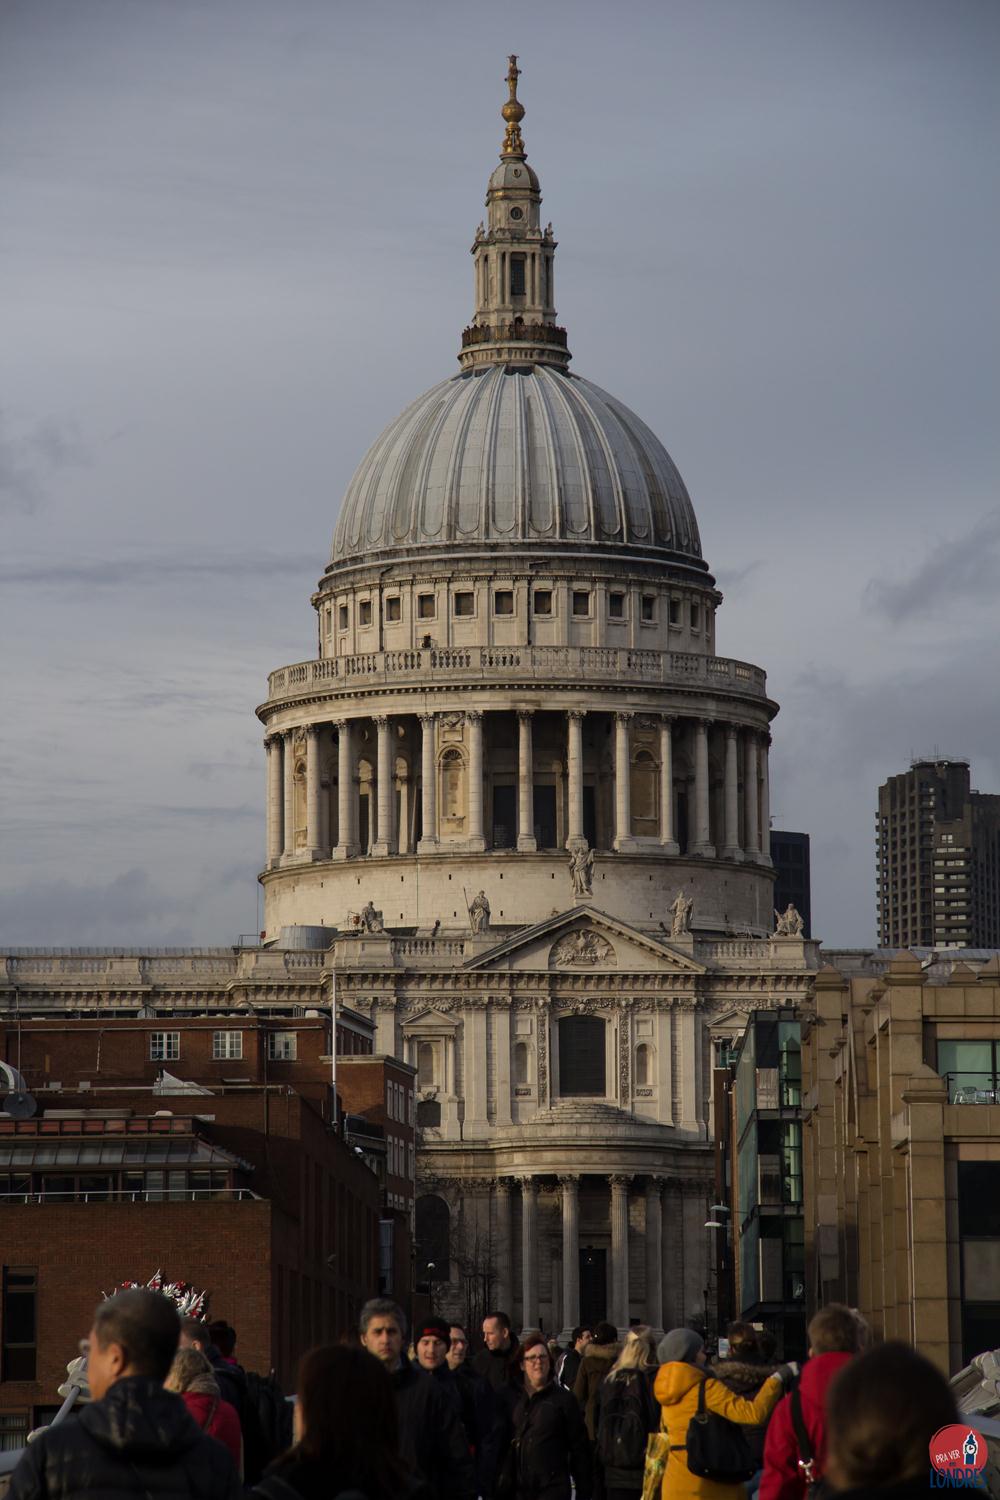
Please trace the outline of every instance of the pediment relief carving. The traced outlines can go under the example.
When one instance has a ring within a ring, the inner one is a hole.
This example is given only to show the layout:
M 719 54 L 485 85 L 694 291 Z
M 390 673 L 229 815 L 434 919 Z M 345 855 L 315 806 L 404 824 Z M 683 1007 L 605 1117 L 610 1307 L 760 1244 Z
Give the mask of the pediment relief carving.
M 558 968 L 594 968 L 598 966 L 608 968 L 617 967 L 617 957 L 613 944 L 593 929 L 581 929 L 566 934 L 555 942 L 550 950 L 549 959 L 550 966 Z

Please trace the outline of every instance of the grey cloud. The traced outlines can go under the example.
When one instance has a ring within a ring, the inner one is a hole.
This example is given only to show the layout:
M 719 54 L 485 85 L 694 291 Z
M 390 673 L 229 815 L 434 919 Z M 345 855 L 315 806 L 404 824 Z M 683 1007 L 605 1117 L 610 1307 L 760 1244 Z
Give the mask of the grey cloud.
M 160 583 L 174 583 L 181 579 L 225 578 L 241 580 L 256 578 L 296 577 L 318 571 L 316 555 L 285 556 L 264 554 L 197 556 L 158 554 L 154 556 L 105 558 L 82 561 L 66 560 L 42 563 L 34 560 L 9 562 L 0 567 L 0 583 L 25 586 L 50 585 L 56 586 L 79 585 L 89 588 L 147 587 Z
M 66 879 L 49 882 L 26 883 L 15 891 L 0 893 L 0 943 L 21 946 L 36 944 L 87 945 L 118 940 L 142 943 L 142 934 L 159 936 L 164 942 L 185 941 L 193 902 L 158 888 L 145 869 L 135 866 L 105 882 L 73 882 Z
M 86 463 L 89 458 L 75 425 L 49 419 L 30 425 L 13 423 L 8 413 L 0 412 L 0 511 L 31 513 L 36 510 L 45 498 L 47 480 L 57 471 Z
M 963 535 L 936 544 L 916 570 L 901 579 L 873 578 L 865 588 L 865 601 L 895 623 L 945 607 L 954 608 L 958 600 L 965 606 L 973 601 L 996 600 L 1000 557 L 1000 508 L 988 513 Z

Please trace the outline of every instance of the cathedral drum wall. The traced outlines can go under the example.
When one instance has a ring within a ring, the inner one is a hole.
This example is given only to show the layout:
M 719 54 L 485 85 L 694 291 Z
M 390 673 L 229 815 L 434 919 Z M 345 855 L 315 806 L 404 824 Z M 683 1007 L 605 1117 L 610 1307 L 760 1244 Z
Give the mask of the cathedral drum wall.
M 469 906 L 481 889 L 489 901 L 491 929 L 528 926 L 577 904 L 583 910 L 590 905 L 642 927 L 671 930 L 671 907 L 680 890 L 693 902 L 691 926 L 707 935 L 768 931 L 772 923 L 773 873 L 765 868 L 706 861 L 595 853 L 591 895 L 575 895 L 568 854 L 519 854 L 513 851 L 508 854 L 444 854 L 426 858 L 406 857 L 370 858 L 339 865 L 327 862 L 272 871 L 264 876 L 266 941 L 277 940 L 282 929 L 298 925 L 350 930 L 362 908 L 371 901 L 387 929 L 404 928 L 470 932 Z

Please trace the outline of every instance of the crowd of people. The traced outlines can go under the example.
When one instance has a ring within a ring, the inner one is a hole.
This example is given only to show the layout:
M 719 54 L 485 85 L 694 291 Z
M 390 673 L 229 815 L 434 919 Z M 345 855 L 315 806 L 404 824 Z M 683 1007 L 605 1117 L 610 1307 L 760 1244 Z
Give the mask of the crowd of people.
M 142 1500 L 233 1500 L 246 1493 L 261 1500 L 572 1500 L 815 1500 L 910 1500 L 928 1490 L 929 1442 L 936 1431 L 958 1419 L 948 1382 L 933 1365 L 902 1343 L 866 1348 L 866 1328 L 854 1311 L 835 1304 L 819 1311 L 809 1324 L 809 1357 L 804 1366 L 775 1362 L 765 1334 L 744 1322 L 730 1326 L 725 1357 L 711 1361 L 701 1336 L 691 1328 L 674 1329 L 660 1339 L 640 1325 L 623 1337 L 608 1323 L 576 1328 L 565 1350 L 536 1331 L 517 1338 L 504 1311 L 491 1312 L 482 1323 L 483 1349 L 472 1356 L 468 1329 L 436 1316 L 421 1319 L 409 1335 L 403 1310 L 388 1298 L 371 1299 L 362 1310 L 357 1340 L 311 1350 L 300 1363 L 295 1402 L 287 1403 L 238 1364 L 232 1327 L 180 1318 L 172 1301 L 155 1291 L 132 1288 L 99 1305 L 85 1346 L 90 1398 L 75 1417 L 38 1433 L 13 1472 L 8 1500 L 72 1500 L 76 1497 L 138 1496 Z

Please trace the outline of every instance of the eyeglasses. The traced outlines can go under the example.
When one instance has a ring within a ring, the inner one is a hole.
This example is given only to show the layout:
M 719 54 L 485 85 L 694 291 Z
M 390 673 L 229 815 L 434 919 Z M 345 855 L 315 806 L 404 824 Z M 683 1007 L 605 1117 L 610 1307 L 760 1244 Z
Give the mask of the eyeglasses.
M 524 1364 L 538 1364 L 547 1363 L 549 1358 L 548 1354 L 541 1354 L 537 1355 L 528 1355 L 524 1357 Z

